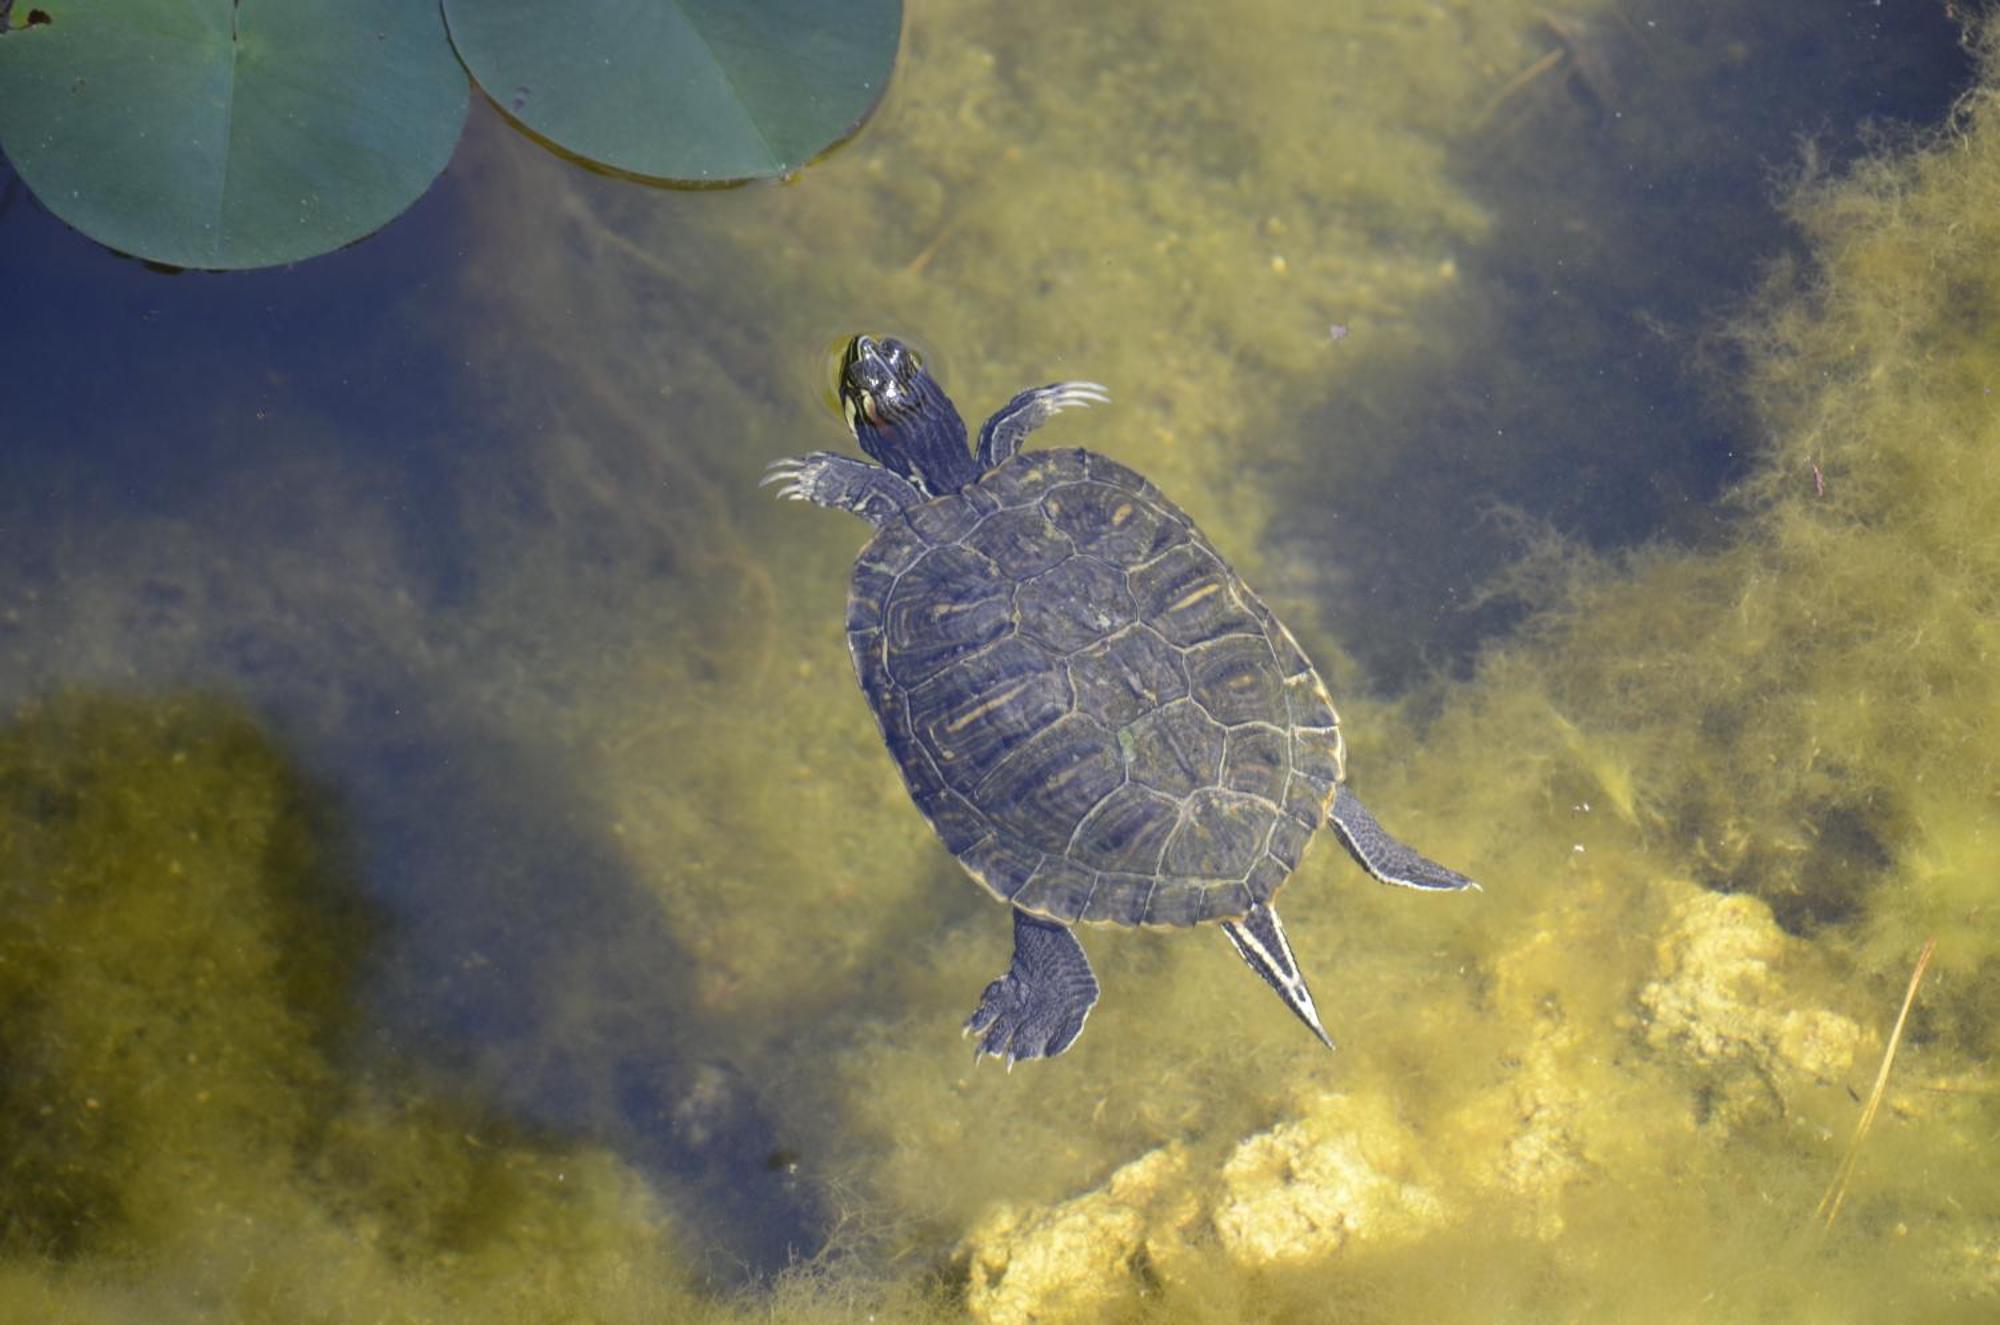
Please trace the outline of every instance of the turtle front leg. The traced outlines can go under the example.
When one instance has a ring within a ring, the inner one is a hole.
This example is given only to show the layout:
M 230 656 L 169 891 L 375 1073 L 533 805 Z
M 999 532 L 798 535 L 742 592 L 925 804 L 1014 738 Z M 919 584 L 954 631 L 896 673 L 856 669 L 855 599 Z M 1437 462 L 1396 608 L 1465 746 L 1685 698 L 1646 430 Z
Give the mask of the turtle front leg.
M 1399 886 L 1432 891 L 1479 890 L 1479 885 L 1468 877 L 1432 861 L 1387 833 L 1344 783 L 1339 786 L 1328 816 L 1344 846 L 1359 864 L 1378 881 Z
M 965 1035 L 982 1035 L 974 1057 L 988 1055 L 1005 1060 L 1010 1068 L 1015 1061 L 1060 1055 L 1076 1039 L 1099 996 L 1099 988 L 1082 947 L 1069 928 L 1014 909 L 1014 952 L 1008 973 L 986 986 L 977 1009 L 965 1025 Z
M 779 460 L 769 465 L 760 486 L 783 482 L 776 495 L 788 499 L 809 501 L 826 507 L 847 510 L 879 526 L 902 511 L 924 501 L 916 487 L 900 475 L 884 467 L 831 452 L 815 452 L 805 456 Z
M 1108 390 L 1098 383 L 1071 380 L 1022 391 L 985 422 L 981 430 L 977 445 L 976 457 L 982 473 L 1010 458 L 1017 453 L 1028 435 L 1063 409 L 1110 402 Z

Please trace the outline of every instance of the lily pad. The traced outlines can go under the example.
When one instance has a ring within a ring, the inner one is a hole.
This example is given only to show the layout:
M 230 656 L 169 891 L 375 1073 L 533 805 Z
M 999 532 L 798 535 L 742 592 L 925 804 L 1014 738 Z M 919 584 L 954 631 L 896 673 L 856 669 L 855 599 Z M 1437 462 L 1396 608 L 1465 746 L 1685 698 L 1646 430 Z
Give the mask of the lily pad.
M 542 0 L 443 0 L 447 23 L 458 53 L 483 89 L 522 125 L 570 153 L 627 173 L 671 181 L 727 182 L 790 172 L 854 131 L 878 102 L 890 75 L 900 37 L 902 0 L 576 0 L 554 7 Z
M 327 252 L 376 230 L 419 198 L 447 164 L 464 122 L 469 92 L 434 6 L 409 0 L 36 0 L 47 20 L 0 35 L 0 143 L 30 189 L 58 216 L 101 243 L 133 255 L 175 266 L 217 269 L 280 264 Z

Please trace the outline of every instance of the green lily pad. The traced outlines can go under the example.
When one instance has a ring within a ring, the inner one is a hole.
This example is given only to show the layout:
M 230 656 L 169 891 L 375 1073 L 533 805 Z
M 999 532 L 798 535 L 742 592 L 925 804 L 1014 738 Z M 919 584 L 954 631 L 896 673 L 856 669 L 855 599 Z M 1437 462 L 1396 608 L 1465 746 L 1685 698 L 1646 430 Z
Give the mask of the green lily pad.
M 161 263 L 214 270 L 286 263 L 327 252 L 380 228 L 422 195 L 448 162 L 464 122 L 469 92 L 434 5 L 406 0 L 36 0 L 49 21 L 0 34 L 0 144 L 36 197 L 68 223 L 111 248 Z
M 573 0 L 555 7 L 542 0 L 443 0 L 449 32 L 459 54 L 481 87 L 518 122 L 570 153 L 631 174 L 672 181 L 726 182 L 790 172 L 856 130 L 881 97 L 893 65 L 901 30 L 902 0 Z

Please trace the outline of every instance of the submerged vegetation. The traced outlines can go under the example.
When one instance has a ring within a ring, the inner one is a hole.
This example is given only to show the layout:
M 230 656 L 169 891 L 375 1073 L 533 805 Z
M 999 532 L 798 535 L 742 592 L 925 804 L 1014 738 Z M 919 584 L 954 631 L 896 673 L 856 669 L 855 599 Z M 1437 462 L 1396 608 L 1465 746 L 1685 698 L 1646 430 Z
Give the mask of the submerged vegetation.
M 467 1310 L 497 1320 L 548 1318 L 520 1305 L 523 1292 L 578 1312 L 699 1320 L 701 1310 L 674 1271 L 673 1220 L 633 1176 L 600 1151 L 547 1144 L 463 1104 L 409 1093 L 407 1081 L 358 1079 L 339 1066 L 356 1030 L 354 988 L 377 926 L 354 892 L 340 837 L 284 755 L 239 709 L 205 698 L 142 700 L 71 695 L 20 711 L 0 733 L 0 1173 L 0 1320 L 114 1320 L 138 1308 L 151 1319 L 363 1319 Z
M 1981 1319 L 2000 1292 L 2000 1178 L 1990 1146 L 2000 1034 L 1993 651 L 2000 520 L 2000 49 L 1949 126 L 1798 172 L 1784 195 L 1797 246 L 1733 312 L 1676 307 L 1655 353 L 1707 362 L 1711 397 L 1656 435 L 1564 356 L 1509 358 L 1513 292 L 1554 250 L 1454 166 L 1454 147 L 1540 113 L 1581 153 L 1616 107 L 1545 75 L 1494 99 L 1553 46 L 1533 5 L 1440 5 L 1383 26 L 1344 7 L 1109 12 L 1092 44 L 1050 41 L 1045 10 L 913 14 L 911 67 L 871 134 L 815 181 L 694 211 L 581 176 L 497 133 L 476 138 L 463 173 L 477 196 L 552 199 L 472 214 L 461 339 L 491 442 L 448 460 L 433 545 L 401 530 L 395 471 L 220 489 L 183 522 L 146 514 L 68 542 L 21 509 L 39 556 L 5 572 L 4 691 L 196 677 L 252 690 L 319 781 L 307 783 L 258 722 L 214 700 L 66 698 L 29 706 L 1 734 L 0 1321 L 265 1318 L 1126 1320 Z M 1106 991 L 1088 1038 L 1038 1071 L 974 1071 L 954 1029 L 1006 952 L 1007 923 L 923 832 L 854 689 L 839 634 L 853 523 L 767 503 L 754 484 L 766 459 L 840 441 L 804 347 L 861 328 L 914 333 L 969 412 L 1056 376 L 1107 380 L 1118 403 L 1048 429 L 1135 464 L 1195 515 L 1333 672 L 1363 792 L 1390 825 L 1483 879 L 1487 893 L 1446 906 L 1367 886 L 1322 842 L 1284 896 L 1341 1054 L 1319 1054 L 1214 935 L 1084 934 Z M 1522 528 L 1571 529 L 1568 465 L 1610 419 L 1611 489 L 1640 488 L 1658 446 L 1669 506 L 1730 481 L 1719 517 L 1681 522 L 1640 500 L 1640 529 L 1513 544 L 1521 629 L 1485 640 L 1462 680 L 1428 678 L 1363 635 L 1374 628 L 1470 657 L 1459 622 L 1433 624 L 1437 521 L 1417 521 L 1355 573 L 1300 564 L 1312 530 L 1439 509 L 1504 476 Z M 1487 379 L 1552 422 L 1580 398 L 1578 432 L 1454 455 L 1424 432 L 1421 488 L 1388 423 L 1457 417 Z M 1936 949 L 1833 1228 L 1818 1220 L 1926 938 Z M 723 1287 L 753 1219 L 809 1229 L 745 1300 Z M 1675 138 L 1663 84 L 1642 135 L 1673 164 L 1722 148 Z M 1691 459 L 1697 415 L 1743 448 L 1725 473 Z M 1640 56 L 1739 60 L 1729 42 L 1645 38 Z M 1639 262 L 1619 245 L 1607 215 L 1593 269 Z M 1375 570 L 1405 599 L 1364 624 Z M 1559 308 L 1525 348 L 1556 344 Z

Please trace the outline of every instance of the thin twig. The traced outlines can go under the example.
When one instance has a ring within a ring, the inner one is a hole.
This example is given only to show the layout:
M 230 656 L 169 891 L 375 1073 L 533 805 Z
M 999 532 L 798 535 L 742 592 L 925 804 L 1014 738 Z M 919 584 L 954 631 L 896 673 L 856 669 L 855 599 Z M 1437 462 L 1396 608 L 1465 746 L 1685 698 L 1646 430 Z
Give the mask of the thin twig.
M 1831 1228 L 1843 1204 L 1862 1144 L 1873 1123 L 1885 1094 L 1895 1056 L 1920 984 L 1934 953 L 1937 939 L 1933 937 L 1926 940 L 1913 969 L 1903 1002 L 1886 1047 L 1878 1073 L 1853 1137 L 1835 1177 L 1815 1212 L 1815 1218 L 1822 1218 L 1827 1229 Z
M 965 213 L 961 211 L 944 224 L 926 246 L 905 265 L 903 274 L 913 276 L 921 274 L 934 258 L 945 243 L 965 220 Z
M 1483 128 L 1514 95 L 1562 62 L 1569 55 L 1565 49 L 1558 47 L 1545 53 L 1529 66 L 1512 77 L 1489 100 L 1473 122 L 1473 129 Z

